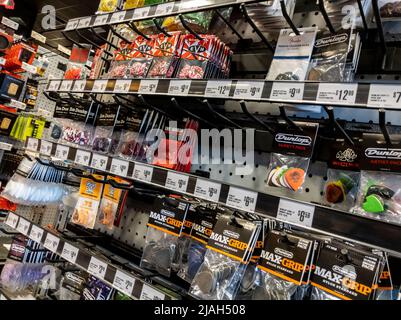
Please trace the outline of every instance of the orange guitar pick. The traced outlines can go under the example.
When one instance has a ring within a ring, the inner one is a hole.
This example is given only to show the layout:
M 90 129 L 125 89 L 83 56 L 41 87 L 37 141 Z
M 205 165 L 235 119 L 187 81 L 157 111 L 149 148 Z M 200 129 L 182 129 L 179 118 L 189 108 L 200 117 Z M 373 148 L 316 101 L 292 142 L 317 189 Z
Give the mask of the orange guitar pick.
M 295 191 L 299 190 L 299 189 L 302 185 L 304 181 L 305 172 L 303 169 L 297 168 L 291 168 L 285 172 L 285 179 L 288 185 Z

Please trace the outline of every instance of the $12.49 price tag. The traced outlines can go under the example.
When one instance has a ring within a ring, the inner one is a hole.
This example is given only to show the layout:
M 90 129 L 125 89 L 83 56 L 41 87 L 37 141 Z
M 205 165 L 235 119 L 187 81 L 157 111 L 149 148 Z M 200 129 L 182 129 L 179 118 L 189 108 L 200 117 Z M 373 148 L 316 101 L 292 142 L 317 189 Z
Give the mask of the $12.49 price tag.
M 312 226 L 315 207 L 312 205 L 300 203 L 293 201 L 284 199 L 280 199 L 279 207 L 277 214 L 277 219 L 284 222 L 293 223 L 304 226 L 310 227 Z

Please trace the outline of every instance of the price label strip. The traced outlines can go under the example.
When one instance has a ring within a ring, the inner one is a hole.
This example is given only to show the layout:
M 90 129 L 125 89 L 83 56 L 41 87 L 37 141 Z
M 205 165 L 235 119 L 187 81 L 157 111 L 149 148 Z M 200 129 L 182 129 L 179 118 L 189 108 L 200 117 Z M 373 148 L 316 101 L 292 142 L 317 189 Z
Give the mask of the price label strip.
M 170 2 L 166 3 L 160 4 L 156 7 L 156 11 L 155 15 L 157 16 L 170 14 L 173 11 L 174 7 L 174 2 Z
M 145 182 L 151 182 L 153 174 L 153 167 L 148 166 L 139 164 L 135 164 L 133 175 L 133 177 L 136 181 L 137 180 Z
M 300 83 L 288 82 L 288 83 L 284 81 L 282 82 L 274 82 L 272 85 L 272 89 L 270 95 L 270 99 L 273 100 L 300 101 L 304 100 L 303 99 L 305 83 Z
M 35 74 L 37 73 L 37 67 L 36 67 L 25 62 L 23 62 L 22 65 L 22 69 L 30 73 Z
M 55 253 L 57 252 L 57 250 L 60 240 L 59 238 L 50 233 L 47 233 L 46 239 L 44 245 L 45 248 Z
M 56 158 L 62 160 L 67 160 L 68 158 L 70 148 L 67 146 L 61 145 L 57 145 L 55 155 Z
M 120 23 L 120 22 L 124 21 L 126 15 L 126 11 L 119 11 L 121 12 L 116 12 L 112 14 L 112 16 L 110 20 L 110 24 Z
M 53 143 L 43 140 L 41 140 L 40 151 L 41 154 L 47 156 L 51 156 L 51 152 L 53 147 Z
M 368 106 L 375 107 L 385 107 L 394 108 L 398 109 L 401 108 L 401 85 L 391 85 L 371 84 L 370 89 L 368 101 Z
M 24 235 L 28 235 L 28 231 L 30 226 L 30 222 L 22 218 L 20 218 L 19 221 L 17 228 L 17 232 L 18 231 Z
M 133 19 L 141 19 L 148 16 L 149 15 L 150 7 L 151 6 L 146 6 L 148 7 L 136 8 L 134 12 Z
M 234 93 L 234 98 L 242 99 L 255 100 L 260 100 L 262 96 L 264 86 L 264 82 L 262 81 L 259 82 L 257 81 L 246 82 L 242 81 L 238 81 Z
M 30 151 L 37 152 L 38 146 L 38 139 L 34 138 L 30 138 L 32 137 L 28 138 L 27 145 L 27 150 Z
M 165 300 L 165 295 L 157 290 L 144 283 L 143 286 L 142 291 L 140 296 L 140 300 Z
M 181 95 L 185 96 L 188 95 L 190 88 L 191 84 L 191 80 L 170 80 L 169 89 L 168 88 L 168 93 L 172 95 Z
M 73 89 L 72 91 L 75 92 L 81 92 L 85 90 L 86 84 L 86 80 L 76 80 L 74 84 Z
M 116 80 L 115 86 L 114 88 L 114 92 L 119 93 L 128 93 L 130 89 L 131 85 L 131 80 Z
M 25 110 L 26 108 L 26 104 L 23 102 L 15 100 L 16 99 L 11 99 L 9 106 L 10 107 L 15 108 L 21 110 Z
M 69 20 L 66 26 L 65 31 L 75 30 L 78 27 L 79 19 L 75 19 L 73 20 Z
M 94 83 L 92 90 L 92 92 L 105 92 L 106 88 L 107 88 L 108 80 L 96 80 Z
M 40 244 L 43 237 L 44 230 L 34 225 L 32 225 L 32 226 L 29 237 L 34 241 Z
M 86 151 L 78 149 L 76 153 L 75 160 L 74 162 L 77 164 L 85 166 L 89 166 L 90 160 L 91 152 Z
M 118 159 L 113 158 L 112 160 L 110 172 L 116 175 L 126 177 L 128 173 L 129 163 L 130 162 Z
M 158 80 L 141 80 L 138 92 L 140 93 L 149 94 L 156 93 L 157 88 L 158 84 Z
M 108 14 L 103 14 L 105 15 L 98 15 L 95 19 L 94 24 L 93 22 L 93 26 L 97 26 L 104 25 L 107 23 L 109 16 Z
M 213 182 L 203 179 L 197 178 L 196 186 L 195 187 L 194 196 L 203 199 L 208 200 L 214 202 L 218 202 L 219 200 L 221 188 L 221 184 Z
M 65 243 L 62 251 L 61 256 L 63 258 L 69 262 L 73 264 L 75 264 L 78 256 L 79 249 L 74 246 L 70 245 L 69 243 Z
M 320 83 L 319 86 L 316 100 L 317 102 L 330 103 L 334 103 L 351 105 L 355 104 L 358 84 L 349 84 L 343 83 L 339 84 L 333 83 Z
M 285 222 L 292 223 L 308 227 L 312 226 L 315 209 L 316 208 L 312 205 L 300 203 L 289 200 L 284 199 L 280 199 L 279 207 L 277 214 L 277 219 Z
M 167 175 L 165 186 L 166 187 L 172 190 L 180 192 L 186 192 L 188 184 L 189 176 L 180 174 L 173 172 L 169 171 Z
M 7 225 L 14 229 L 16 229 L 19 217 L 16 215 L 10 212 L 8 215 L 6 222 Z
M 106 156 L 101 155 L 93 153 L 92 157 L 91 166 L 92 167 L 99 170 L 103 171 L 107 171 L 106 170 L 108 159 L 108 157 Z
M 83 18 L 79 20 L 78 24 L 77 29 L 88 28 L 90 25 L 92 17 L 85 17 L 87 18 Z
M 47 89 L 49 91 L 57 91 L 59 89 L 61 82 L 62 81 L 56 80 L 51 80 L 49 83 L 49 85 Z
M 232 82 L 230 81 L 222 81 L 210 80 L 207 82 L 207 86 L 205 92 L 205 96 L 207 97 L 224 98 L 228 98 L 230 94 L 231 86 Z
M 91 257 L 91 258 L 87 271 L 93 275 L 102 279 L 104 279 L 106 274 L 107 268 L 107 264 L 104 262 L 94 257 Z
M 63 80 L 61 84 L 58 91 L 64 91 L 69 92 L 71 89 L 73 82 L 72 80 Z
M 258 193 L 256 192 L 250 191 L 235 187 L 230 187 L 226 203 L 228 206 L 249 212 L 255 212 L 256 205 Z
M 135 282 L 135 278 L 117 269 L 113 283 L 114 286 L 124 293 L 130 296 L 132 295 L 133 290 Z

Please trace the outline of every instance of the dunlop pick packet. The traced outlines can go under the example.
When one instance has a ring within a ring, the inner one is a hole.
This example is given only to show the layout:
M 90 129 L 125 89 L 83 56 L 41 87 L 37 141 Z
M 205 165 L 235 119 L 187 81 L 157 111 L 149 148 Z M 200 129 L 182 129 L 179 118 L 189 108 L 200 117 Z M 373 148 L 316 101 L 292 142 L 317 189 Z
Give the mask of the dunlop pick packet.
M 80 186 L 79 197 L 71 218 L 71 222 L 82 226 L 89 229 L 93 229 L 95 224 L 98 211 L 103 188 L 103 184 L 94 181 L 88 178 L 82 178 Z M 103 177 L 99 175 L 94 175 L 97 179 L 102 179 Z
M 149 270 L 153 270 L 165 276 L 169 277 L 172 270 L 172 265 L 179 243 L 179 238 L 182 232 L 185 220 L 190 204 L 187 202 L 172 198 L 165 197 L 161 198 L 157 198 L 150 213 L 148 223 L 148 229 L 146 237 L 146 243 L 144 248 L 140 266 Z
M 222 215 L 217 221 L 211 234 L 206 248 L 208 249 L 204 257 L 204 260 L 193 280 L 190 290 L 191 294 L 201 299 L 214 300 L 233 300 L 236 296 L 243 276 L 257 240 L 260 229 L 260 224 L 258 225 L 246 220 L 227 215 Z
M 309 166 L 310 158 L 312 154 L 318 127 L 318 125 L 309 123 L 297 122 L 297 128 L 290 128 L 284 125 L 280 127 L 274 138 L 273 145 L 268 172 L 267 181 L 267 186 L 287 189 L 296 192 L 301 190 L 304 182 L 305 176 Z

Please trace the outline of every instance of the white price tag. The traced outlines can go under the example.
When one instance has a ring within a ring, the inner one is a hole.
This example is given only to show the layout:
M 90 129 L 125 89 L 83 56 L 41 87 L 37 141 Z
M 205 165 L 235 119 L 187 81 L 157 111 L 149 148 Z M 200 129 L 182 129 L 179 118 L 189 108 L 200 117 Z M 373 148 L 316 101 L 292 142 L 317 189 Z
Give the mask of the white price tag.
M 27 150 L 31 151 L 36 152 L 38 148 L 38 139 L 34 138 L 30 138 L 32 137 L 28 138 L 27 145 Z
M 203 179 L 197 178 L 194 194 L 196 197 L 214 202 L 218 202 L 219 200 L 221 188 L 221 184 L 213 182 Z
M 214 80 L 210 80 L 207 82 L 207 86 L 205 92 L 205 96 L 208 97 L 225 98 L 229 97 L 232 81 L 228 81 L 220 80 L 222 81 Z
M 92 156 L 91 167 L 93 167 L 95 169 L 102 170 L 100 171 L 105 171 L 107 166 L 108 158 L 109 157 L 105 156 L 99 154 L 93 153 Z
M 301 101 L 303 100 L 304 90 L 305 83 L 301 83 L 289 82 L 284 81 L 282 82 L 274 82 L 272 85 L 272 89 L 270 95 L 270 99 L 275 100 Z
M 21 68 L 26 71 L 30 73 L 35 74 L 37 73 L 37 67 L 36 67 L 25 62 L 23 62 Z
M 98 15 L 95 19 L 94 24 L 93 22 L 93 26 L 97 26 L 104 25 L 106 24 L 108 20 L 109 14 L 105 14 L 103 15 Z
M 108 80 L 95 80 L 94 83 L 92 90 L 92 92 L 104 92 L 106 90 L 108 82 Z
M 62 160 L 67 160 L 68 158 L 70 148 L 67 146 L 61 145 L 57 145 L 55 155 L 56 158 Z
M 77 164 L 85 166 L 89 166 L 90 160 L 91 152 L 86 151 L 78 149 L 76 153 L 75 160 L 73 161 Z
M 121 93 L 128 93 L 130 89 L 131 85 L 131 80 L 116 80 L 115 86 L 114 88 L 114 92 Z
M 72 19 L 74 20 L 69 20 L 65 28 L 65 31 L 75 30 L 78 27 L 79 19 Z
M 74 246 L 70 245 L 69 243 L 65 243 L 63 248 L 62 250 L 61 257 L 73 264 L 75 264 L 78 255 L 79 249 Z
M 59 44 L 58 43 L 58 47 L 57 47 L 60 52 L 64 53 L 68 56 L 72 55 L 71 54 L 71 50 Z
M 44 247 L 49 250 L 55 253 L 57 252 L 57 250 L 60 240 L 59 238 L 48 232 L 44 243 Z
M 172 190 L 180 192 L 186 192 L 189 178 L 189 176 L 169 171 L 167 175 L 165 186 L 166 187 Z
M 132 295 L 132 293 L 134 286 L 135 282 L 135 278 L 119 270 L 117 270 L 114 278 L 113 285 L 121 291 L 130 296 Z
M 13 145 L 8 143 L 0 142 L 0 150 L 11 151 L 13 147 Z
M 170 80 L 169 88 L 168 93 L 172 95 L 184 95 L 184 96 L 188 95 L 190 88 L 191 84 L 191 80 Z
M 126 11 L 120 11 L 112 14 L 111 18 L 109 23 L 112 24 L 119 23 L 123 21 L 125 17 L 126 13 Z
M 92 17 L 85 17 L 87 18 L 83 18 L 79 20 L 77 28 L 79 29 L 83 28 L 87 28 L 91 25 L 90 24 Z
M 252 99 L 259 100 L 262 96 L 264 85 L 264 81 L 238 81 L 234 92 L 234 96 L 235 98 L 244 99 Z
M 63 80 L 59 88 L 59 91 L 65 91 L 69 92 L 71 89 L 73 82 L 72 80 Z
M 155 289 L 144 283 L 143 286 L 142 291 L 140 296 L 140 300 L 163 300 L 165 299 L 165 295 L 159 291 Z
M 114 158 L 112 160 L 110 172 L 113 174 L 125 177 L 127 176 L 129 166 L 129 162 L 127 161 Z
M 14 30 L 18 30 L 19 28 L 19 24 L 8 18 L 4 16 L 3 15 L 1 22 L 4 25 Z
M 93 275 L 101 279 L 104 279 L 106 274 L 107 266 L 108 265 L 104 262 L 94 257 L 91 257 L 91 258 L 87 271 Z
M 139 164 L 135 164 L 133 175 L 133 178 L 136 180 L 147 182 L 151 182 L 153 174 L 153 167 L 148 166 Z
M 156 11 L 155 15 L 158 16 L 170 14 L 173 11 L 174 7 L 174 2 L 169 2 L 161 4 L 160 4 L 156 7 Z
M 19 217 L 13 213 L 11 212 L 10 211 L 7 217 L 6 224 L 11 227 L 15 229 L 16 229 Z
M 42 243 L 41 242 L 43 235 L 44 230 L 34 225 L 32 225 L 32 226 L 29 237 L 34 241 L 38 243 Z
M 3 57 L 1 57 L 0 60 L 0 65 L 5 65 L 6 63 L 6 59 Z
M 322 102 L 337 103 L 351 105 L 355 104 L 358 85 L 357 84 L 337 83 L 321 83 L 320 82 L 316 100 L 318 102 Z
M 57 91 L 59 89 L 61 82 L 60 80 L 51 80 L 49 83 L 47 90 L 50 91 Z
M 230 187 L 229 192 L 226 203 L 228 206 L 249 212 L 255 212 L 256 205 L 258 193 L 253 191 L 250 191 L 235 187 Z
M 80 92 L 84 91 L 84 90 L 86 86 L 86 80 L 76 80 L 74 84 L 73 89 L 72 91 L 75 92 Z
M 47 156 L 51 156 L 52 146 L 53 148 L 53 143 L 43 140 L 41 140 L 40 151 L 40 153 Z
M 28 231 L 30 226 L 30 222 L 22 218 L 20 218 L 19 221 L 17 228 L 17 232 L 18 231 L 24 235 L 28 235 Z
M 158 84 L 158 80 L 141 80 L 138 92 L 147 94 L 156 93 L 156 91 Z
M 150 7 L 151 6 L 145 6 L 147 7 L 137 8 L 134 10 L 133 19 L 141 19 L 148 16 L 149 15 Z
M 40 42 L 45 43 L 46 43 L 46 37 L 33 30 L 31 32 L 31 36 L 34 40 L 35 39 Z
M 20 101 L 19 101 L 12 99 L 11 100 L 9 104 L 9 107 L 16 108 L 16 109 L 25 110 L 26 108 L 26 104 Z
M 375 84 L 371 84 L 369 93 L 368 106 L 379 107 L 384 107 L 401 108 L 401 85 L 395 85 Z
M 315 206 L 307 204 L 300 203 L 289 200 L 284 199 L 280 199 L 279 207 L 277 214 L 277 219 L 285 222 L 298 224 L 299 225 L 310 227 L 312 226 L 314 213 L 315 209 Z

